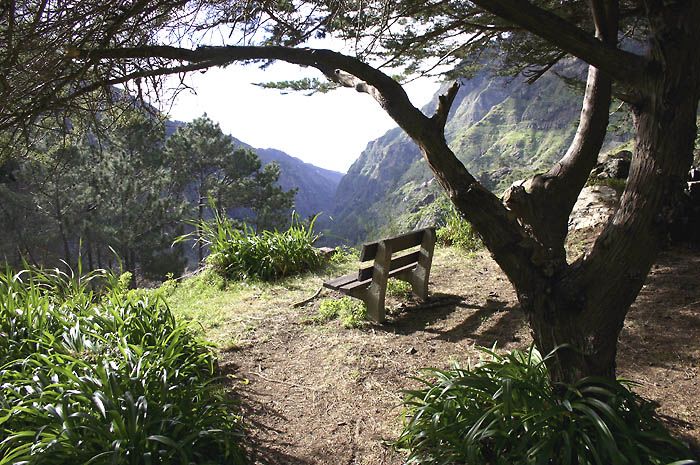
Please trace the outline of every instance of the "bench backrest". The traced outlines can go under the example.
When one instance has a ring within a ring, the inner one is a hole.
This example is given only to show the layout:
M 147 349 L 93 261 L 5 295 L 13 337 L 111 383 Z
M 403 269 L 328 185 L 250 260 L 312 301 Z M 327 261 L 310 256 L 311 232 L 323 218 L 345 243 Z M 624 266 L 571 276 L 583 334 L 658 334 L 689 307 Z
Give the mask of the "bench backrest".
M 434 228 L 426 228 L 379 241 L 363 245 L 360 256 L 360 261 L 364 262 L 375 259 L 378 251 L 380 242 L 383 242 L 386 248 L 391 251 L 391 254 L 412 248 L 421 245 L 425 246 L 424 241 L 432 241 L 434 237 Z M 389 271 L 392 271 L 407 265 L 418 263 L 421 253 L 420 249 L 416 251 L 396 258 L 392 258 Z M 371 278 L 373 274 L 374 266 L 369 266 L 359 268 L 358 280 L 363 281 Z M 432 254 L 432 243 L 429 247 Z

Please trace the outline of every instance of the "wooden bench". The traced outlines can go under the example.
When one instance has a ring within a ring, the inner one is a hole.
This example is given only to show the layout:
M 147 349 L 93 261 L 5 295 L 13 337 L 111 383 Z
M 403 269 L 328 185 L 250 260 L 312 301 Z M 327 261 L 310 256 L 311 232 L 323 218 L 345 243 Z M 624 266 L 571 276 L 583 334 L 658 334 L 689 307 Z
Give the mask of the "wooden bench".
M 385 312 L 385 297 L 388 278 L 394 278 L 405 281 L 411 284 L 413 293 L 423 300 L 427 299 L 428 293 L 428 283 L 435 242 L 435 228 L 426 228 L 409 233 L 363 245 L 360 257 L 361 262 L 375 261 L 369 266 L 360 266 L 359 271 L 324 282 L 323 286 L 362 300 L 367 304 L 368 316 L 376 322 L 384 322 Z M 419 246 L 419 250 L 394 257 L 393 255 Z

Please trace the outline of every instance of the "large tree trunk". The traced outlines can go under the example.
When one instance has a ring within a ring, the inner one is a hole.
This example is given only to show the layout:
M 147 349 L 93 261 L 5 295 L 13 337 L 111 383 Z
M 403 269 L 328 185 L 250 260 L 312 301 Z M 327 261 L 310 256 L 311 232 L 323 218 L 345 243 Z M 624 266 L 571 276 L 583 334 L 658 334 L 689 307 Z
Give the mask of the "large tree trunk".
M 692 158 L 696 127 L 700 58 L 695 45 L 700 38 L 694 30 L 700 18 L 700 7 L 693 5 L 681 11 L 658 13 L 651 11 L 654 37 L 650 52 L 651 58 L 662 67 L 649 75 L 640 103 L 633 106 L 635 137 L 635 149 L 629 179 L 619 208 L 589 254 L 567 268 L 566 272 L 549 280 L 534 280 L 538 288 L 518 289 L 518 294 L 537 297 L 519 300 L 528 316 L 537 345 L 545 353 L 565 344 L 550 361 L 549 366 L 553 381 L 572 382 L 585 376 L 615 377 L 618 337 L 628 310 L 638 294 L 666 236 L 668 224 L 673 220 Z

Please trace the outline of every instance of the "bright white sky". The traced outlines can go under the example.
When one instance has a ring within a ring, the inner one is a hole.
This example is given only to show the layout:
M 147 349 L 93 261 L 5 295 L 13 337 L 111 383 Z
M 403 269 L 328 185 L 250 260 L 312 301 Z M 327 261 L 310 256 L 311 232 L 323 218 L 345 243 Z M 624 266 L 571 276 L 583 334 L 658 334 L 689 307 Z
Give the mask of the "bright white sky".
M 188 122 L 206 112 L 210 118 L 220 124 L 223 131 L 257 148 L 275 148 L 320 167 L 345 172 L 370 141 L 379 137 L 396 125 L 370 96 L 350 89 L 339 89 L 329 93 L 306 96 L 301 93 L 282 93 L 278 90 L 261 88 L 250 83 L 283 80 L 291 80 L 306 77 L 323 77 L 317 70 L 308 70 L 284 63 L 276 63 L 264 70 L 251 66 L 232 65 L 224 69 L 213 69 L 191 75 L 186 81 L 197 93 L 185 91 L 178 96 L 170 112 L 171 119 Z M 439 85 L 425 78 L 408 84 L 406 89 L 414 105 L 420 108 L 429 101 Z

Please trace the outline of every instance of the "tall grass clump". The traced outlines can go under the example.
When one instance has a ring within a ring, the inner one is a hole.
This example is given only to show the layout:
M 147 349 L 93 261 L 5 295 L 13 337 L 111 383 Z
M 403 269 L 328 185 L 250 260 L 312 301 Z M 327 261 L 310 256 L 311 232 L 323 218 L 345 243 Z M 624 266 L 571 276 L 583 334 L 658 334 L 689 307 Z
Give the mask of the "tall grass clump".
M 210 248 L 210 254 L 205 261 L 217 272 L 226 279 L 237 280 L 258 279 L 269 281 L 315 269 L 321 265 L 323 259 L 313 245 L 319 236 L 314 232 L 315 217 L 308 223 L 299 220 L 298 215 L 293 215 L 291 224 L 286 231 L 268 230 L 257 232 L 246 224 L 238 226 L 230 219 L 215 210 L 214 220 L 199 223 L 200 240 Z
M 656 418 L 651 404 L 634 394 L 623 383 L 601 378 L 586 378 L 572 385 L 553 387 L 549 380 L 545 363 L 533 348 L 527 352 L 515 351 L 502 356 L 487 350 L 490 358 L 472 367 L 427 371 L 427 377 L 417 379 L 424 387 L 406 392 L 404 402 L 407 412 L 407 419 L 396 446 L 408 452 L 408 464 L 539 465 L 624 465 L 691 464 L 690 452 L 683 444 L 672 438 Z
M 450 205 L 445 218 L 445 224 L 437 230 L 436 234 L 438 243 L 442 245 L 456 247 L 468 252 L 474 252 L 484 247 L 480 237 L 469 222 L 460 216 L 454 206 Z
M 30 270 L 14 274 L 8 271 L 0 274 L 0 465 L 21 463 L 31 465 L 115 464 L 119 465 L 245 463 L 241 445 L 241 424 L 236 405 L 227 397 L 215 379 L 215 359 L 208 346 L 198 340 L 188 326 L 177 322 L 162 299 L 125 291 L 119 279 L 110 279 L 103 273 L 93 273 L 87 277 L 73 276 L 57 271 Z

